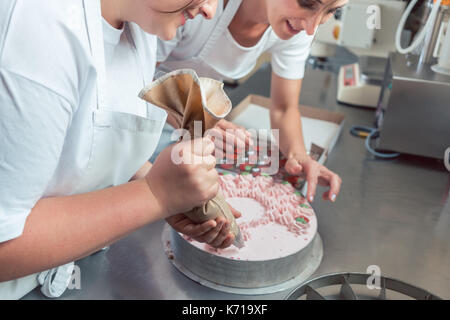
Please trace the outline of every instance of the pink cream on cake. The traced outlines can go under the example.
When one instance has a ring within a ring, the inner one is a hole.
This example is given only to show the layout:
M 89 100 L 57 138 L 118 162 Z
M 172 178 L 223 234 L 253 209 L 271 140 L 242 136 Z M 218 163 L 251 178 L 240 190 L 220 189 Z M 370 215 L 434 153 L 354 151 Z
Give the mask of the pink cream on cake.
M 275 259 L 287 256 L 300 251 L 310 244 L 317 232 L 317 221 L 313 210 L 302 195 L 288 183 L 276 183 L 270 176 L 234 175 L 229 174 L 220 176 L 220 188 L 228 203 L 243 214 L 237 221 L 245 240 L 245 247 L 240 249 L 233 246 L 223 249 L 216 249 L 206 244 L 200 243 L 185 237 L 192 244 L 200 249 L 222 257 L 239 260 L 256 261 Z

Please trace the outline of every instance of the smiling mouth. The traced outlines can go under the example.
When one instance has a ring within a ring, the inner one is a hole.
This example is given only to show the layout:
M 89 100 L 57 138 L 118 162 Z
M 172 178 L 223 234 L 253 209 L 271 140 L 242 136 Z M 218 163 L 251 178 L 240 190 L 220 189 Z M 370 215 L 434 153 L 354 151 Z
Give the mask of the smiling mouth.
M 300 33 L 298 32 L 302 31 L 301 27 L 298 29 L 297 29 L 293 26 L 289 20 L 286 20 L 287 22 L 288 27 L 291 32 L 294 33 Z

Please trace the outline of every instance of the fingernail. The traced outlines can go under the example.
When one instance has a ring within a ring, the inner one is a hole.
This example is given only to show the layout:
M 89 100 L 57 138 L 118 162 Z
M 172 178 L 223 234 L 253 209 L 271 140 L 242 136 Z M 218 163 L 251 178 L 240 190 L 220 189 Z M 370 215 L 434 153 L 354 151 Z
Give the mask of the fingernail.
M 312 202 L 313 202 L 314 198 L 312 195 L 309 197 L 309 201 Z
M 331 199 L 334 203 L 336 199 L 336 194 L 332 194 Z

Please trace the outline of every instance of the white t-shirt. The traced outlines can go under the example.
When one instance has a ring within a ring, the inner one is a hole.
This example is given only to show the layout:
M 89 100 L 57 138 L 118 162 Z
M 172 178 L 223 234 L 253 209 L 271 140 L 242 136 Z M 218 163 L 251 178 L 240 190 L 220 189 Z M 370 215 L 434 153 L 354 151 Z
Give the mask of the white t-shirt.
M 271 53 L 272 57 L 271 64 L 274 72 L 281 77 L 288 79 L 303 79 L 305 65 L 314 36 L 309 36 L 303 31 L 288 40 L 283 40 L 279 38 L 270 26 L 256 45 L 252 47 L 243 47 L 235 41 L 228 28 L 221 28 L 220 23 L 221 19 L 231 19 L 234 14 L 230 8 L 233 3 L 240 0 L 230 0 L 224 10 L 223 5 L 223 0 L 219 0 L 218 8 L 215 17 L 211 20 L 207 20 L 200 17 L 187 21 L 184 27 L 179 29 L 175 38 L 170 41 L 158 40 L 158 61 L 163 62 L 158 69 L 164 72 L 187 67 L 195 69 L 199 75 L 221 79 L 225 78 L 238 79 L 250 73 L 256 65 L 258 57 L 265 52 Z M 206 64 L 199 62 L 197 58 L 205 48 L 210 52 L 203 57 Z M 214 43 L 208 43 L 209 38 L 218 36 Z M 210 51 L 206 47 L 213 45 Z
M 35 0 L 31 1 L 1 0 L 0 5 L 0 243 L 21 236 L 28 215 L 38 200 L 44 197 L 68 195 L 74 192 L 73 182 L 87 165 L 91 148 L 93 129 L 92 114 L 97 106 L 96 90 L 97 74 L 91 54 L 83 3 L 79 0 Z M 125 113 L 142 114 L 145 105 L 137 96 L 143 87 L 142 72 L 147 72 L 153 77 L 156 58 L 156 38 L 145 33 L 136 27 L 145 60 L 141 68 L 135 58 L 134 46 L 124 32 L 111 30 L 105 32 L 105 39 L 116 38 L 116 43 L 105 42 L 105 56 L 107 63 L 107 98 L 111 108 Z
M 123 106 L 127 106 L 127 112 L 145 117 L 147 112 L 147 103 L 138 97 L 139 92 L 144 87 L 142 71 L 139 66 L 139 61 L 132 37 L 127 26 L 119 30 L 111 26 L 106 20 L 102 19 L 104 40 L 106 72 L 106 89 L 108 93 L 106 96 L 106 104 L 111 111 L 120 111 Z

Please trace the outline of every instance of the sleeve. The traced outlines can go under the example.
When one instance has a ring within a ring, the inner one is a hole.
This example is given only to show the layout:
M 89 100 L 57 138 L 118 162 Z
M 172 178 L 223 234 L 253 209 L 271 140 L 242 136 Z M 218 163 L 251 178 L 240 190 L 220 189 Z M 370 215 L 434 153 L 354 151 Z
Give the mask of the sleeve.
M 22 234 L 27 216 L 43 194 L 56 168 L 63 147 L 67 129 L 70 125 L 73 109 L 69 102 L 43 85 L 4 69 L 0 63 L 0 243 L 18 237 Z
M 162 62 L 166 61 L 181 40 L 183 36 L 183 33 L 184 27 L 180 28 L 178 28 L 177 31 L 176 35 L 172 40 L 166 41 L 162 40 L 158 37 L 157 50 L 157 62 Z
M 315 35 L 310 36 L 305 34 L 305 32 L 301 32 L 301 33 L 288 40 L 279 42 L 270 50 L 272 54 L 272 61 L 271 59 L 272 70 L 280 77 L 293 80 L 300 79 L 304 77 L 305 64 L 310 52 L 310 48 Z

